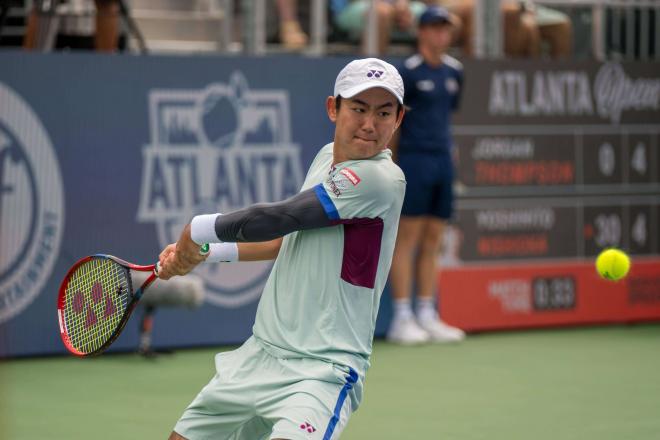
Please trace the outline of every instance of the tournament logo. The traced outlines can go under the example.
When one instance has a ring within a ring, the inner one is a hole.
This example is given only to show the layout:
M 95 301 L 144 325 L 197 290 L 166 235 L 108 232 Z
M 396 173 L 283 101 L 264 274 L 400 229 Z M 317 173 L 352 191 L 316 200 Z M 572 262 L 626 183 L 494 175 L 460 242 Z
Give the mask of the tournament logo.
M 255 203 L 279 201 L 298 193 L 303 182 L 300 147 L 292 142 L 289 98 L 287 90 L 267 89 L 250 90 L 244 76 L 239 72 L 232 74 L 228 83 L 214 83 L 200 90 L 152 90 L 149 95 L 150 143 L 143 148 L 143 170 L 138 221 L 155 223 L 161 247 L 176 241 L 182 228 L 197 214 L 233 211 Z M 224 264 L 202 264 L 195 271 L 204 278 L 208 302 L 225 307 L 238 307 L 251 302 L 258 298 L 272 266 L 271 262 Z
M 55 153 L 50 139 L 39 119 L 26 102 L 6 85 L 0 83 L 0 324 L 17 315 L 33 302 L 50 276 L 60 248 L 64 222 L 63 183 Z

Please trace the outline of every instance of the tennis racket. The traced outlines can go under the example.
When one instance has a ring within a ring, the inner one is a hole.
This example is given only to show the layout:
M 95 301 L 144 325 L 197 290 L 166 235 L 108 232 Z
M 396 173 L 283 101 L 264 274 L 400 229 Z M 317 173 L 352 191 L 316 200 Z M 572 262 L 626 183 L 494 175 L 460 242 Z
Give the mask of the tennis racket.
M 69 269 L 59 289 L 57 308 L 61 338 L 66 348 L 73 354 L 79 356 L 90 356 L 102 353 L 117 339 L 145 291 L 157 278 L 157 265 L 136 265 L 110 255 L 98 254 L 82 258 Z M 130 271 L 152 272 L 136 291 Z M 203 245 L 199 254 L 209 253 L 208 245 Z

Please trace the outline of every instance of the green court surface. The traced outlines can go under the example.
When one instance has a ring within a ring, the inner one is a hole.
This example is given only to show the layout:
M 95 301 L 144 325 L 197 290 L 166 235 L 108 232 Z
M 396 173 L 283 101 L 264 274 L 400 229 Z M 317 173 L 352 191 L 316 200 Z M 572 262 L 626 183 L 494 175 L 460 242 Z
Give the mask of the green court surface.
M 660 324 L 515 332 L 473 335 L 460 345 L 435 345 L 407 349 L 377 341 L 367 379 L 363 404 L 353 416 L 341 439 L 557 439 L 640 440 L 660 438 Z M 39 439 L 165 439 L 182 410 L 213 374 L 213 349 L 183 350 L 151 360 L 132 355 L 107 355 L 92 359 L 78 359 L 69 357 L 0 361 L 0 438 L 16 440 Z

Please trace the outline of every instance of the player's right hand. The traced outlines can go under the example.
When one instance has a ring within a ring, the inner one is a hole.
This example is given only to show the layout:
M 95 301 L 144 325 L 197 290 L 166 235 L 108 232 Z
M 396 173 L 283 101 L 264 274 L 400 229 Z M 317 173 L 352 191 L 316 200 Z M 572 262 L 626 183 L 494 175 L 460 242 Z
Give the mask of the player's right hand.
M 170 278 L 175 275 L 169 271 L 170 267 L 168 263 L 166 263 L 176 251 L 176 242 L 168 245 L 163 249 L 159 255 L 158 274 L 157 272 L 158 277 L 165 280 Z
M 158 273 L 159 278 L 166 280 L 176 275 L 184 275 L 190 272 L 200 263 L 206 260 L 208 254 L 200 254 L 200 246 L 191 239 L 190 232 L 190 225 L 186 225 L 177 243 L 168 245 L 161 253 L 159 257 L 160 267 Z

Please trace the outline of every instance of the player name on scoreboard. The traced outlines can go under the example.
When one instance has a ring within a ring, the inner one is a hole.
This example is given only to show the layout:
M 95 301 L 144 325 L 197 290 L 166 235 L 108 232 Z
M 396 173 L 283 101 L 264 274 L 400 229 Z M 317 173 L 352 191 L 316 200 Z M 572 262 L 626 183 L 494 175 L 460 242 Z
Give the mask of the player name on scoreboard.
M 660 239 L 657 226 L 660 212 L 660 199 L 656 196 L 640 196 L 614 204 L 606 198 L 594 197 L 587 199 L 566 199 L 556 198 L 476 200 L 459 209 L 457 215 L 457 228 L 452 232 L 456 237 L 449 242 L 454 244 L 446 251 L 454 253 L 454 257 L 464 263 L 471 263 L 506 260 L 533 260 L 591 258 L 605 247 L 622 247 L 634 255 L 645 255 L 657 253 L 660 248 Z
M 657 151 L 660 144 L 660 127 L 590 127 L 576 126 L 548 127 L 511 126 L 507 127 L 492 127 L 492 133 L 487 133 L 488 127 L 478 127 L 484 134 L 476 135 L 456 134 L 455 140 L 459 161 L 458 174 L 460 182 L 474 190 L 494 186 L 554 186 L 619 184 L 646 185 L 657 188 L 660 181 L 659 163 Z M 460 133 L 476 131 L 474 127 L 463 126 L 455 130 Z M 479 191 L 472 191 L 470 195 L 479 195 Z

